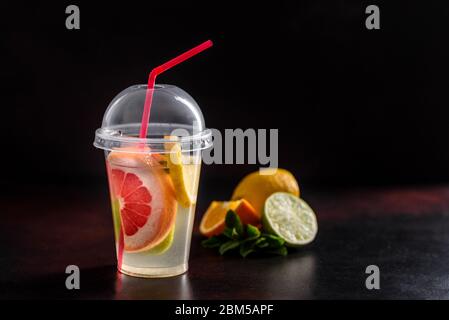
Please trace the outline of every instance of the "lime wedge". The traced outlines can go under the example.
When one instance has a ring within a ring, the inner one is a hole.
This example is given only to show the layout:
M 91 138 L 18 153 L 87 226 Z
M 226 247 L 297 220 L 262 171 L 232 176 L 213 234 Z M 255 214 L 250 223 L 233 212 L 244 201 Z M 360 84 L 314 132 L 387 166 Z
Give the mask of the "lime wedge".
M 313 241 L 318 231 L 318 227 L 316 217 L 313 211 L 305 201 L 289 193 L 281 192 L 277 192 L 268 197 L 264 206 L 264 212 L 262 220 L 264 228 L 269 232 L 279 236 L 285 240 L 286 244 L 291 247 L 299 247 Z
M 120 211 L 120 204 L 118 199 L 114 199 L 112 202 L 112 209 L 113 221 L 115 238 L 117 242 L 119 241 L 121 224 Z
M 158 255 L 163 253 L 167 251 L 171 246 L 173 242 L 175 226 L 173 226 L 171 230 L 168 235 L 167 235 L 163 241 L 153 248 L 147 251 L 146 252 L 146 253 L 151 254 Z

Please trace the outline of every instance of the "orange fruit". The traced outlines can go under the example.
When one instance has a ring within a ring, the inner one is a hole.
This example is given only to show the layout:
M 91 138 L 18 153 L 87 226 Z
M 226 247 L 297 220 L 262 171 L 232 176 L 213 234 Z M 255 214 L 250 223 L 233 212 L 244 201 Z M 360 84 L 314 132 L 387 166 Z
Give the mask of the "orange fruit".
M 124 151 L 111 152 L 108 157 L 108 172 L 112 201 L 117 204 L 120 216 L 118 220 L 124 235 L 124 251 L 129 252 L 138 252 L 150 249 L 161 243 L 169 234 L 175 223 L 177 204 L 172 183 L 168 175 L 157 162 L 156 158 L 152 158 L 151 154 L 133 153 L 128 149 Z
M 200 231 L 202 235 L 209 237 L 221 234 L 225 227 L 225 220 L 226 214 L 229 210 L 233 210 L 240 218 L 243 224 L 251 224 L 259 227 L 261 221 L 255 210 L 249 202 L 244 199 L 233 201 L 213 201 L 202 218 L 200 225 Z
M 272 174 L 262 174 L 258 171 L 249 174 L 240 181 L 234 191 L 231 200 L 237 200 L 244 197 L 254 208 L 259 217 L 261 217 L 266 199 L 272 194 L 276 192 L 287 192 L 299 197 L 300 193 L 298 183 L 293 174 L 284 169 L 278 168 L 272 171 Z

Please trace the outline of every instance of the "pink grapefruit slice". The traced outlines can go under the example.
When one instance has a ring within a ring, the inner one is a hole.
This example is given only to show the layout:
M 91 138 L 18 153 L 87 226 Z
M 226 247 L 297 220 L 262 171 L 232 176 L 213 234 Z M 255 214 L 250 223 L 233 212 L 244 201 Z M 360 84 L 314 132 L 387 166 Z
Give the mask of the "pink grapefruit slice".
M 115 151 L 108 156 L 108 163 L 110 187 L 113 199 L 119 204 L 120 221 L 124 237 L 124 251 L 129 252 L 139 252 L 151 249 L 159 244 L 168 236 L 174 225 L 176 214 L 177 204 L 172 183 L 168 175 L 151 155 L 143 155 L 138 153 Z

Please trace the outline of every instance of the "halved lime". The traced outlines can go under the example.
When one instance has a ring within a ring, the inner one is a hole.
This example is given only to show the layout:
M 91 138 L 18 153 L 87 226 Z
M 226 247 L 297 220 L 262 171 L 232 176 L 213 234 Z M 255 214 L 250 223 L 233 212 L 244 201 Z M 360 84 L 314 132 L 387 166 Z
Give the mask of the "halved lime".
M 264 228 L 269 232 L 279 236 L 285 240 L 287 245 L 291 247 L 299 247 L 313 241 L 318 231 L 318 227 L 316 217 L 313 211 L 305 201 L 289 193 L 281 192 L 277 192 L 268 197 L 265 203 L 263 217 L 262 219 Z

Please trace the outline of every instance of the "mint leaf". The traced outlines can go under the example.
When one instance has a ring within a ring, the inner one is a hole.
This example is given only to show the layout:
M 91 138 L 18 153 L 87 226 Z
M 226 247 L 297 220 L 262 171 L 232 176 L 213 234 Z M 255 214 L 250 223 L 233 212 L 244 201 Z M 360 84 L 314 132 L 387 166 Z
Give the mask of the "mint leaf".
M 240 238 L 240 236 L 237 232 L 235 228 L 227 228 L 227 226 L 223 232 L 223 236 L 224 235 L 228 238 L 234 240 L 236 240 Z
M 226 252 L 238 249 L 240 255 L 244 258 L 250 254 L 260 252 L 260 253 L 275 254 L 283 256 L 287 255 L 288 251 L 285 245 L 285 241 L 277 235 L 266 233 L 262 233 L 256 226 L 249 224 L 243 225 L 238 215 L 233 210 L 229 210 L 226 215 L 225 220 L 225 228 L 221 234 L 202 241 L 202 246 L 208 248 L 218 248 L 220 255 L 224 255 Z
M 243 235 L 243 226 L 241 222 L 240 218 L 234 211 L 230 210 L 229 210 L 226 215 L 225 220 L 226 227 L 231 228 L 229 229 L 235 228 L 237 233 L 240 235 Z
M 265 237 L 260 237 L 262 238 L 259 238 L 256 244 L 258 248 L 265 248 L 269 246 L 269 244 L 266 239 Z
M 262 243 L 265 242 L 266 242 L 266 241 L 265 237 L 261 237 L 257 239 L 254 243 L 255 246 L 257 246 Z
M 224 243 L 220 246 L 219 251 L 220 255 L 222 255 L 228 251 L 238 247 L 240 244 L 241 243 L 237 240 L 231 240 Z
M 248 242 L 247 242 L 240 245 L 240 249 L 239 251 L 240 255 L 244 258 L 251 253 L 256 251 L 252 248 L 254 247 L 254 243 Z
M 233 228 L 230 228 L 226 227 L 223 232 L 222 234 L 228 238 L 230 239 L 234 239 L 232 237 L 233 232 Z
M 285 242 L 285 240 L 277 236 L 269 234 L 266 234 L 264 235 L 271 249 L 272 248 L 279 248 L 283 246 Z
M 256 239 L 260 237 L 261 233 L 258 228 L 250 224 L 249 223 L 246 227 L 246 232 L 247 238 L 244 240 L 251 240 Z
M 223 243 L 223 239 L 221 237 L 215 236 L 213 236 L 207 239 L 202 241 L 201 243 L 203 247 L 208 248 L 213 248 L 218 247 Z

